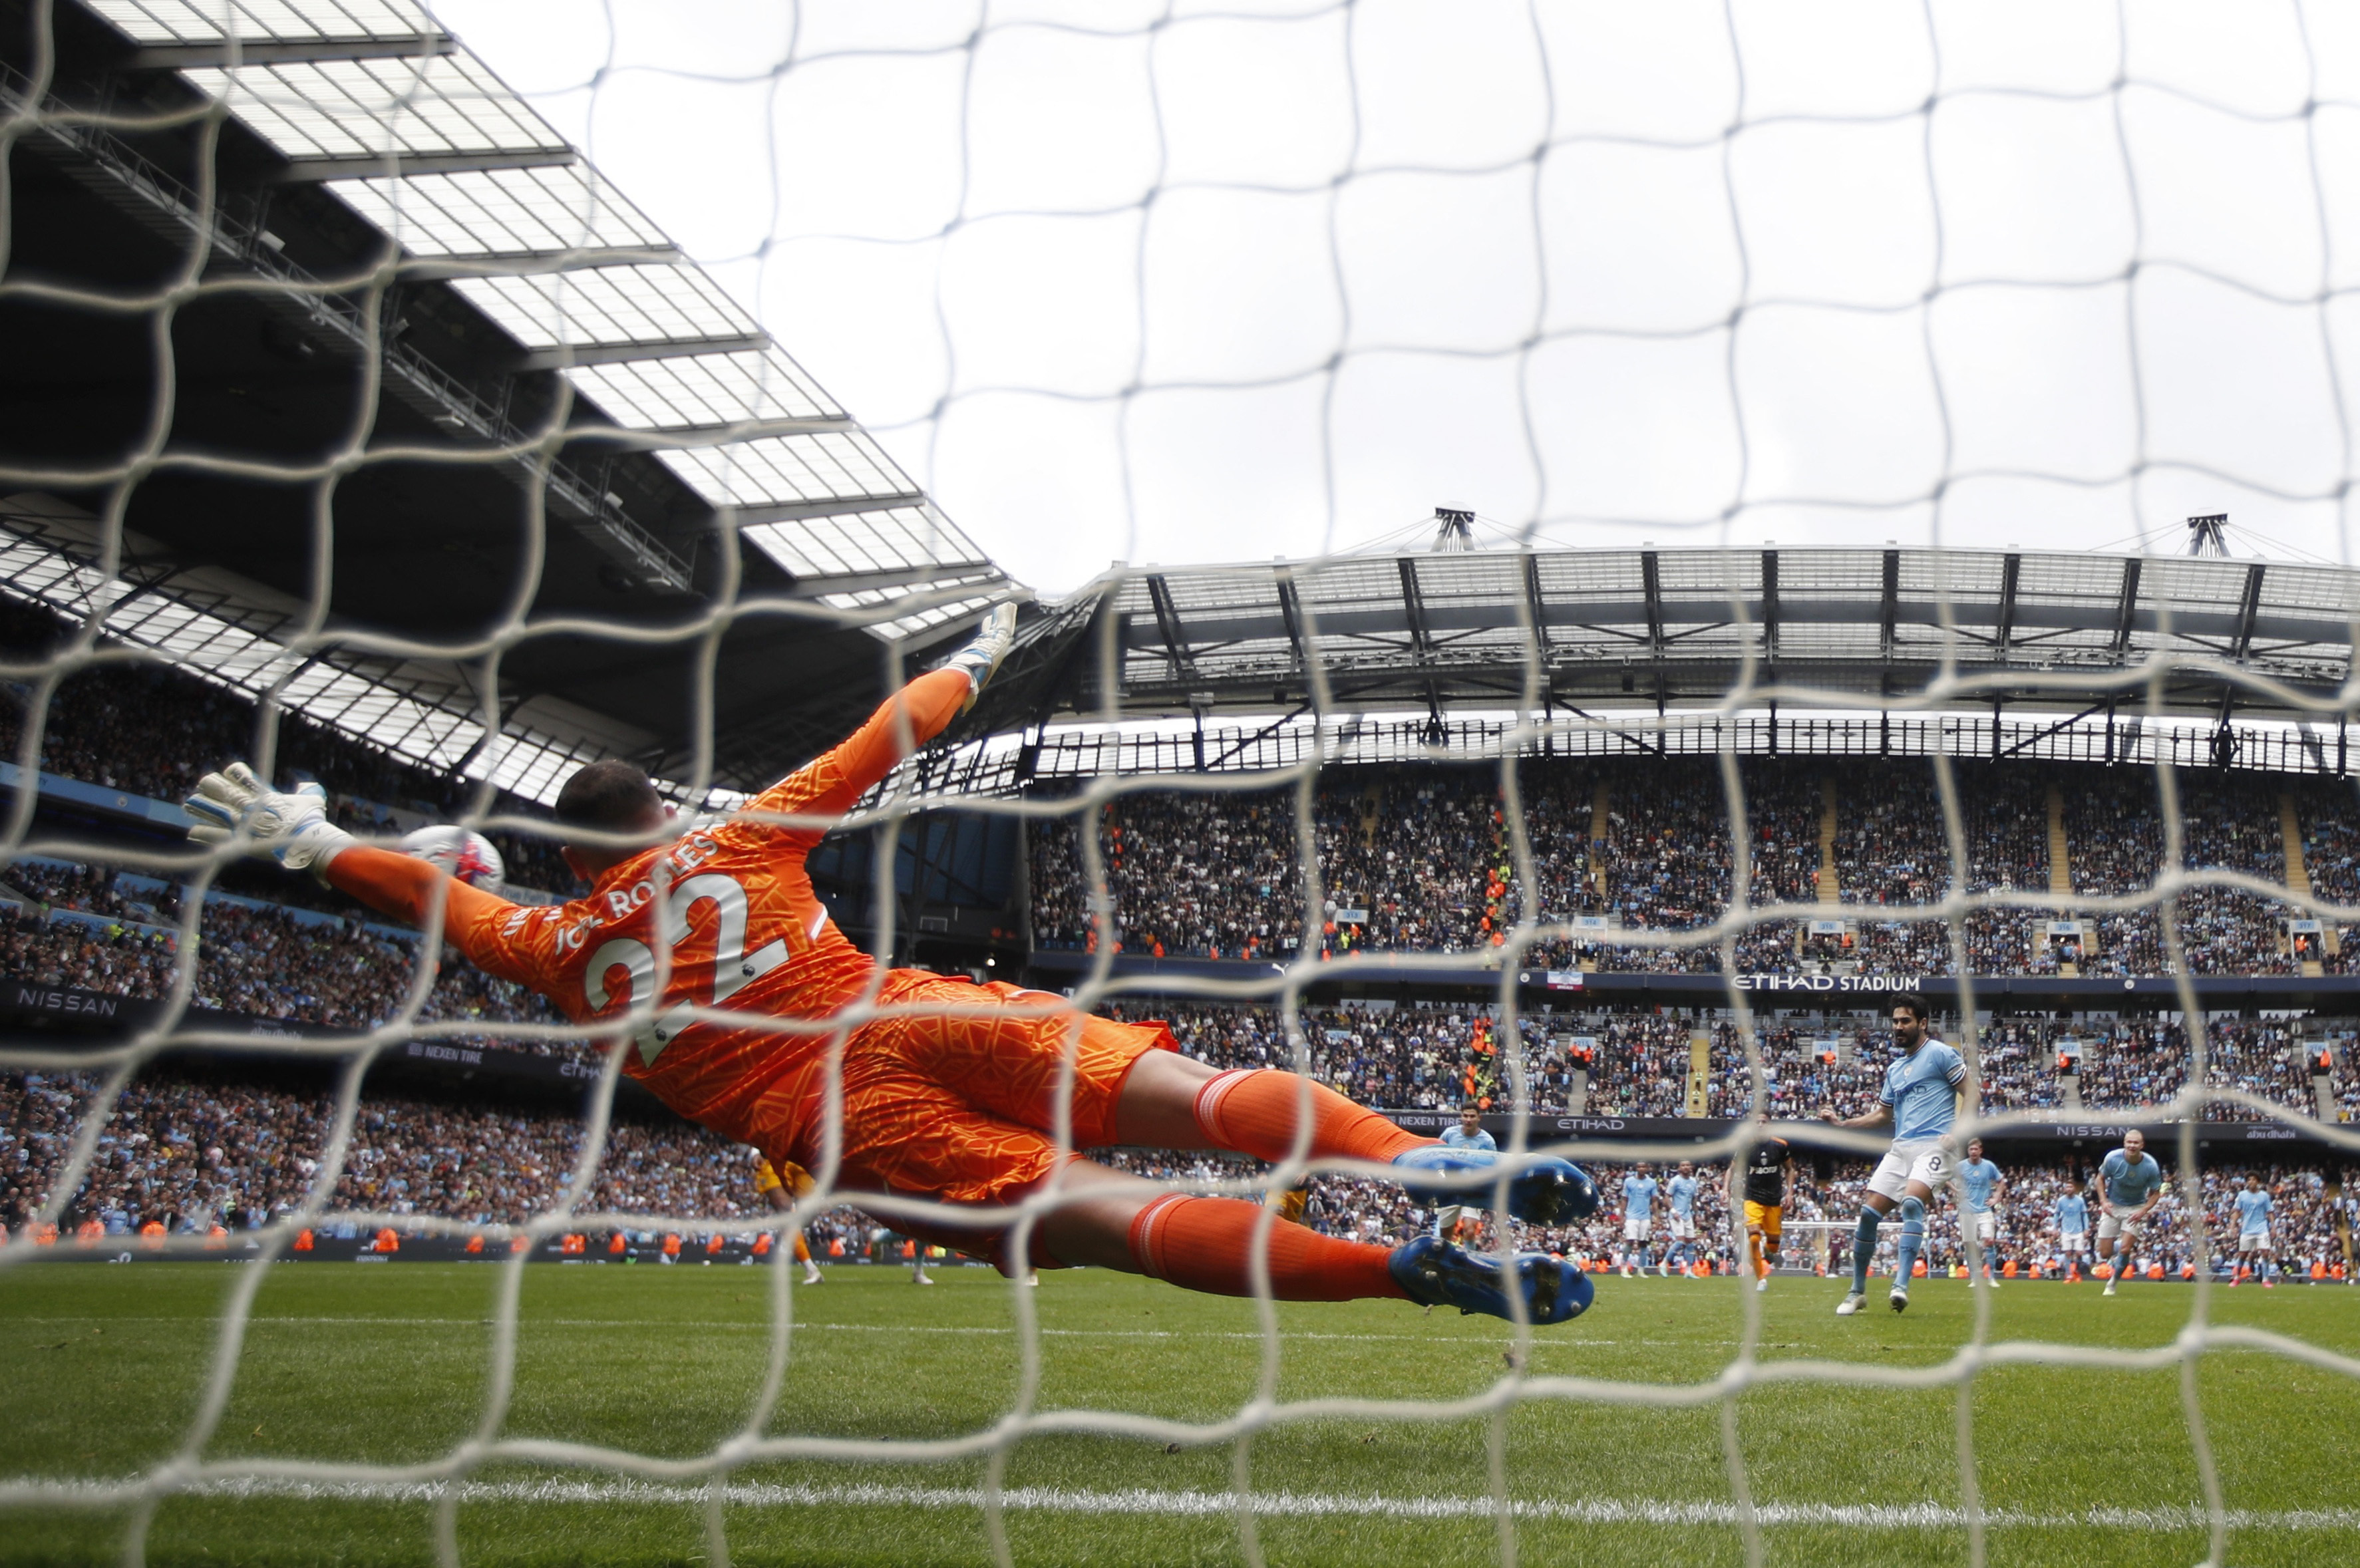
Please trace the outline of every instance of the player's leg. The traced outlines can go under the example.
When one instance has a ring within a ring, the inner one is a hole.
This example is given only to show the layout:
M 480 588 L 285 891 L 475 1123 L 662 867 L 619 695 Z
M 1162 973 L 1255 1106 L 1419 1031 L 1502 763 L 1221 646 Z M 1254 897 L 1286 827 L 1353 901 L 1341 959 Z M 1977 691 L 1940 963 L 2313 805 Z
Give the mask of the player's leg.
M 1074 1062 L 1068 1120 L 1076 1148 L 1113 1144 L 1235 1152 L 1274 1162 L 1292 1155 L 1298 1124 L 1308 1110 L 1308 1159 L 1353 1159 L 1443 1172 L 1480 1170 L 1494 1158 L 1480 1151 L 1459 1152 L 1401 1127 L 1324 1085 L 1276 1069 L 1220 1071 L 1179 1054 L 1161 1024 L 1131 1025 L 1062 1009 L 1063 998 L 998 983 L 981 987 L 912 972 L 899 972 L 882 999 L 901 1003 L 939 1000 L 946 1009 L 940 1018 L 895 1020 L 902 1052 L 978 1107 L 1045 1133 L 1054 1133 L 1065 1061 Z M 1587 1175 L 1566 1160 L 1540 1159 L 1510 1183 L 1509 1209 L 1515 1217 L 1544 1225 L 1583 1217 L 1595 1209 L 1596 1192 Z M 1404 1186 L 1439 1197 L 1459 1192 L 1404 1181 Z
M 803 1266 L 804 1272 L 803 1280 L 804 1284 L 819 1284 L 824 1279 L 803 1232 L 799 1228 L 792 1233 L 792 1250 L 795 1260 Z
M 2129 1225 L 2117 1215 L 2110 1213 L 2102 1217 L 2098 1225 L 2095 1253 L 2098 1260 L 2107 1266 L 2107 1280 L 2102 1294 L 2109 1297 L 2116 1295 L 2129 1252 Z
M 1220 1149 L 1276 1162 L 1294 1153 L 1297 1127 L 1307 1109 L 1311 1130 L 1306 1159 L 1350 1158 L 1399 1166 L 1404 1186 L 1415 1192 L 1480 1200 L 1483 1188 L 1427 1186 L 1407 1173 L 1422 1171 L 1443 1175 L 1481 1171 L 1497 1159 L 1487 1151 L 1457 1149 L 1405 1130 L 1325 1085 L 1274 1068 L 1218 1070 L 1175 1052 L 1156 1051 L 1139 1057 L 1124 1083 L 1116 1112 L 1122 1140 L 1153 1147 Z M 1544 1156 L 1509 1183 L 1508 1212 L 1515 1218 L 1544 1225 L 1585 1217 L 1596 1208 L 1596 1192 L 1588 1175 L 1568 1161 Z
M 1510 1317 L 1507 1290 L 1521 1293 L 1532 1322 L 1551 1323 L 1578 1314 L 1590 1301 L 1588 1277 L 1545 1254 L 1524 1254 L 1507 1282 L 1497 1261 L 1423 1236 L 1396 1249 L 1332 1237 L 1265 1215 L 1259 1205 L 1234 1199 L 1192 1196 L 1079 1160 L 1065 1166 L 1060 1185 L 1078 1194 L 1044 1219 L 1040 1231 L 1043 1247 L 1060 1262 L 1099 1266 L 1150 1276 L 1197 1291 L 1231 1296 L 1253 1295 L 1256 1254 L 1264 1258 L 1271 1294 L 1278 1300 L 1327 1301 L 1392 1297 Z
M 872 1025 L 855 1035 L 843 1058 L 841 1140 L 836 1181 L 848 1192 L 876 1192 L 945 1203 L 951 1212 L 930 1218 L 896 1215 L 888 1222 L 922 1242 L 937 1241 L 988 1258 L 1013 1277 L 1034 1266 L 1093 1265 L 1164 1279 L 1190 1290 L 1250 1295 L 1258 1254 L 1273 1295 L 1283 1300 L 1328 1301 L 1388 1296 L 1510 1315 L 1507 1291 L 1516 1291 L 1531 1322 L 1562 1322 L 1589 1304 L 1589 1280 L 1545 1254 L 1526 1254 L 1503 1279 L 1500 1264 L 1423 1237 L 1397 1249 L 1325 1236 L 1242 1199 L 1194 1197 L 1076 1157 L 1040 1131 L 978 1108 L 937 1081 L 926 1057 L 912 1062 L 899 1029 Z M 1115 1143 L 1110 1114 L 1125 1062 L 1085 1052 L 1073 1076 L 1073 1140 L 1094 1147 Z M 1008 1208 L 1046 1192 L 1055 1199 L 1032 1226 L 1030 1256 L 1016 1255 Z M 817 1170 L 820 1127 L 807 1125 L 796 1135 Z
M 1868 1277 L 1877 1242 L 1878 1227 L 1906 1194 L 1908 1183 L 1908 1161 L 1899 1154 L 1888 1150 L 1873 1174 L 1854 1234 L 1852 1252 L 1852 1278 L 1850 1290 L 1837 1309 L 1838 1315 L 1856 1314 L 1865 1298 Z
M 1896 1312 L 1906 1310 L 1916 1267 L 1925 1244 L 1928 1209 L 1936 1191 L 1950 1180 L 1949 1156 L 1940 1147 L 1913 1149 L 1907 1157 L 1907 1177 L 1899 1203 L 1902 1226 L 1896 1250 L 1896 1273 L 1888 1301 Z
M 1761 1255 L 1762 1260 L 1757 1290 L 1765 1291 L 1772 1274 L 1779 1263 L 1783 1250 L 1783 1205 L 1749 1205 L 1760 1210 Z
M 1896 1248 L 1896 1270 L 1889 1299 L 1896 1312 L 1906 1307 L 1915 1268 L 1924 1245 L 1931 1191 L 1925 1182 L 1910 1181 L 1898 1206 L 1902 1227 Z

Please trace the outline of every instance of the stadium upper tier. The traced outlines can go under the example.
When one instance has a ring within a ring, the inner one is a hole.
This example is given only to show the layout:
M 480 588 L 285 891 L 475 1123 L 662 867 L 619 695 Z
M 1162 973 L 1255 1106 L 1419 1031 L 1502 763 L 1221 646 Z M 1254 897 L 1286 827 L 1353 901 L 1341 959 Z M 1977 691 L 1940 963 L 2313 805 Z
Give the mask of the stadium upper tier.
M 2154 697 L 2157 711 L 2225 718 L 2234 711 L 2328 717 L 2350 666 L 2360 574 L 2327 566 L 2223 559 L 1978 550 L 1647 549 L 1445 550 L 1229 566 L 1117 569 L 1059 607 L 1030 634 L 1002 688 L 987 698 L 980 729 L 1007 729 L 1066 714 L 1145 716 L 1314 707 L 1329 711 L 1525 709 L 1578 718 L 1585 709 L 1845 702 L 1850 705 L 2147 709 L 2149 661 L 2167 666 Z M 1112 648 L 1119 686 L 1107 689 L 1103 648 Z
M 1130 954 L 1285 961 L 1304 951 L 1486 954 L 1528 917 L 1554 929 L 1522 959 L 1528 966 L 1707 975 L 1725 968 L 1718 938 L 1691 935 L 1727 917 L 1736 900 L 1732 807 L 1718 763 L 1700 759 L 1536 759 L 1519 764 L 1516 801 L 1532 874 L 1524 878 L 1496 767 L 1338 768 L 1323 774 L 1310 801 L 1322 906 L 1306 920 L 1295 789 L 1128 790 L 1091 812 L 1113 941 Z M 2154 892 L 2166 869 L 2167 812 L 2154 770 L 2022 762 L 1954 762 L 1962 857 L 1955 862 L 1933 767 L 1923 761 L 1748 758 L 1740 764 L 1750 908 L 1765 912 L 1735 937 L 1738 974 L 1828 967 L 1873 975 L 1949 975 L 1961 970 L 1948 923 L 1930 909 L 1954 892 L 2016 898 L 1965 917 L 1965 970 L 1979 975 L 2157 976 L 2175 970 Z M 2203 770 L 2173 778 L 2184 870 L 2230 874 L 2342 904 L 2360 902 L 2360 812 L 2343 781 Z M 2360 964 L 2360 929 L 2241 887 L 2198 885 L 2176 900 L 2181 963 L 2196 975 L 2321 975 Z M 1097 946 L 1089 879 L 1075 818 L 1060 816 L 1031 825 L 1032 932 L 1035 948 Z M 2075 899 L 2144 898 L 2146 908 L 2080 909 Z

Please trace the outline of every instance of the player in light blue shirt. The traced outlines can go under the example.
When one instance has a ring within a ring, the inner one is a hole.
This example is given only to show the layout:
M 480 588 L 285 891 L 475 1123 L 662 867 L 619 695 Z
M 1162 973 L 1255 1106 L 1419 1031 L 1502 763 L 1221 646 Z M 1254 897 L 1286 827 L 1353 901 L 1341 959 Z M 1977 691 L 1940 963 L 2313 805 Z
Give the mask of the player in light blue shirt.
M 1951 1158 L 1945 1142 L 1961 1111 L 1967 1074 L 1964 1060 L 1954 1049 L 1928 1036 L 1930 1007 L 1921 994 L 1905 993 L 1894 997 L 1891 1015 L 1894 1039 L 1902 1054 L 1887 1067 L 1879 1109 L 1861 1116 L 1840 1119 L 1832 1109 L 1822 1110 L 1821 1118 L 1838 1127 L 1866 1129 L 1892 1127 L 1894 1142 L 1874 1171 L 1854 1235 L 1852 1287 L 1837 1309 L 1838 1315 L 1855 1315 L 1863 1302 L 1880 1220 L 1898 1204 L 1902 1216 L 1896 1271 L 1888 1301 L 1896 1312 L 1907 1310 L 1910 1278 L 1923 1244 L 1927 1207 L 1934 1190 L 1951 1180 Z
M 1996 1268 L 1999 1193 L 2004 1184 L 2001 1170 L 1985 1157 L 1983 1142 L 1979 1138 L 1969 1141 L 1968 1157 L 1958 1168 L 1964 1227 L 1972 1235 L 1980 1261 L 1981 1283 L 1995 1290 L 1999 1282 Z M 1978 1283 L 1974 1264 L 1971 1260 L 1969 1277 L 1971 1288 Z
M 2059 1252 L 2069 1267 L 2073 1259 L 2088 1253 L 2088 1205 L 2079 1192 L 2070 1190 L 2056 1202 L 2053 1213 L 2059 1235 Z
M 1442 1132 L 1439 1139 L 1446 1148 L 1462 1150 L 1497 1152 L 1496 1141 L 1489 1131 L 1482 1127 L 1480 1106 L 1470 1104 L 1463 1106 L 1458 1122 Z M 1458 1235 L 1464 1204 L 1454 1203 L 1437 1206 L 1435 1234 L 1445 1241 L 1454 1240 Z
M 1647 1172 L 1648 1167 L 1641 1162 L 1623 1180 L 1625 1258 L 1622 1272 L 1626 1278 L 1646 1267 L 1652 1233 L 1653 1206 L 1658 1189 L 1658 1181 Z
M 2131 1251 L 2140 1225 L 2160 1200 L 2165 1180 L 2159 1164 L 2145 1151 L 2145 1136 L 2137 1127 L 2127 1130 L 2123 1146 L 2106 1154 L 2094 1179 L 2102 1211 L 2097 1235 L 2099 1258 L 2111 1260 L 2112 1269 L 2103 1295 L 2114 1296 L 2121 1280 L 2130 1272 Z
M 2263 1187 L 2257 1175 L 2248 1174 L 2245 1187 L 2232 1200 L 2239 1220 L 2238 1250 L 2241 1267 L 2238 1276 L 2232 1279 L 2232 1288 L 2249 1272 L 2260 1278 L 2266 1288 L 2274 1288 L 2277 1273 L 2274 1245 L 2268 1224 L 2275 1206 L 2272 1195 Z
M 1673 1255 L 1677 1253 L 1684 1267 L 1692 1267 L 1696 1259 L 1697 1230 L 1694 1216 L 1695 1203 L 1701 1185 L 1697 1177 L 1693 1161 L 1680 1161 L 1676 1173 L 1664 1182 L 1663 1189 L 1668 1208 L 1671 1242 L 1658 1269 L 1666 1277 L 1671 1272 Z

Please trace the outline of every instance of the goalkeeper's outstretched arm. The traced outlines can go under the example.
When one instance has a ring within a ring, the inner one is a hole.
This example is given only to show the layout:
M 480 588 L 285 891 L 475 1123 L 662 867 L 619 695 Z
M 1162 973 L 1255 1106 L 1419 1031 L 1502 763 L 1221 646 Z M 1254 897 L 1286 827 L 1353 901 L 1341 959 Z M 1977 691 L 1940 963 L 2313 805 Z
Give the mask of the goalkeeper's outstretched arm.
M 843 814 L 897 766 L 971 708 L 1014 640 L 1016 606 L 1003 604 L 986 617 L 976 638 L 932 672 L 917 678 L 889 697 L 854 734 L 838 746 L 754 799 L 747 807 L 749 813 L 830 818 Z M 794 834 L 815 842 L 825 829 L 817 824 L 792 829 Z
M 323 884 L 336 887 L 380 912 L 424 930 L 441 908 L 445 936 L 480 965 L 510 978 L 524 978 L 500 959 L 489 934 L 517 906 L 460 881 L 424 859 L 365 844 L 326 821 L 326 792 L 314 782 L 287 792 L 273 790 L 241 762 L 204 777 L 184 805 L 193 822 L 189 835 L 199 844 L 219 844 L 244 837 L 291 871 L 309 871 Z
M 326 792 L 315 783 L 283 792 L 273 789 L 241 762 L 204 777 L 184 805 L 192 819 L 191 839 L 214 845 L 242 838 L 267 851 L 289 870 L 305 870 L 380 912 L 425 930 L 440 910 L 443 936 L 486 971 L 530 985 L 533 978 L 503 936 L 519 907 L 458 880 L 421 859 L 361 844 L 326 821 Z M 1015 640 L 1016 606 L 1003 603 L 984 618 L 977 637 L 937 669 L 896 691 L 847 741 L 755 800 L 754 811 L 783 814 L 839 815 L 901 761 L 972 705 Z

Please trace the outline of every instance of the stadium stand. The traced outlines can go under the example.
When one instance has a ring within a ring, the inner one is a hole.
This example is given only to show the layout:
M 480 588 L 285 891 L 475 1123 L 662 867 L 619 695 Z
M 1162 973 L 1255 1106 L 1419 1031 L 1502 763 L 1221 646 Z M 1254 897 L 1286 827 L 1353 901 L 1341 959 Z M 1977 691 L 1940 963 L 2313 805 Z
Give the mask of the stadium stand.
M 1740 939 L 1740 970 L 1843 965 L 1885 972 L 1951 973 L 1946 927 L 1874 918 L 1947 893 L 1950 855 L 1928 766 L 1872 760 L 1837 773 L 1808 760 L 1743 761 L 1754 898 L 1843 916 L 1843 936 L 1797 936 L 1798 921 L 1775 921 Z M 1334 769 L 1315 794 L 1313 829 L 1328 898 L 1317 938 L 1320 952 L 1485 952 L 1521 914 L 1496 774 L 1487 768 Z M 1719 766 L 1677 758 L 1664 764 L 1534 760 L 1521 770 L 1545 915 L 1604 914 L 1620 929 L 1684 929 L 1717 916 L 1732 877 Z M 1296 836 L 1291 792 L 1125 793 L 1098 813 L 1098 834 L 1123 949 L 1161 955 L 1256 959 L 1296 951 Z M 407 999 L 419 944 L 304 882 L 257 868 L 204 903 L 193 1004 L 212 1011 L 356 1029 L 392 1018 Z M 2144 769 L 1957 764 L 1972 890 L 2040 887 L 2051 875 L 2046 800 L 2060 794 L 2075 889 L 2114 895 L 2151 887 L 2162 850 L 2152 775 Z M 97 865 L 32 857 L 0 869 L 0 962 L 22 982 L 148 1000 L 169 995 L 181 909 L 178 884 Z M 44 730 L 44 770 L 114 788 L 174 792 L 184 786 L 185 757 L 251 741 L 253 705 L 186 675 L 144 668 L 90 670 L 60 684 Z M 1585 1051 L 1585 1107 L 1628 1116 L 1683 1115 L 1689 1035 L 1712 1036 L 1705 1115 L 1740 1115 L 1754 1099 L 1732 1023 L 1713 1016 L 1601 1015 L 1576 1024 L 1526 1019 L 1535 1110 L 1564 1111 L 1574 1102 L 1573 1051 Z M 1412 1109 L 1505 1099 L 1500 1057 L 1480 1008 L 1333 1009 L 1312 1018 L 1314 1069 L 1342 1090 L 1376 1105 Z M 2054 1058 L 2060 1039 L 2077 1042 L 2079 1106 L 2153 1104 L 2180 1081 L 2187 1050 L 2179 1024 L 2125 1018 L 2000 1025 L 1986 1050 L 1987 1092 L 2011 1108 L 2060 1108 L 2069 1103 Z M 336 789 L 340 813 L 366 826 L 459 809 L 459 788 L 330 731 L 289 720 L 282 754 Z M 2275 779 L 2192 773 L 2179 778 L 2188 864 L 2285 877 Z M 2293 974 L 2277 908 L 2238 892 L 2200 887 L 2182 897 L 2182 942 L 2197 973 Z M 1771 1115 L 1860 1101 L 1873 1078 L 1850 1050 L 1830 1062 L 1828 1031 L 1772 1020 L 1761 1030 Z M 2285 1028 L 2216 1017 L 2208 1080 L 2305 1112 L 2319 1108 L 2300 1039 Z M 1038 947 L 1089 947 L 1083 871 L 1070 818 L 1043 823 L 1030 839 L 1031 917 Z M 2347 791 L 2308 780 L 2289 794 L 2316 887 L 2348 897 L 2359 840 Z M 442 953 L 421 1019 L 554 1023 L 546 1003 Z M 1268 1011 L 1191 1006 L 1175 1021 L 1201 1055 L 1226 1063 L 1281 1060 L 1286 1049 Z M 2054 975 L 2060 964 L 2030 918 L 1990 910 L 1969 921 L 1969 963 L 1983 975 Z M 2166 973 L 2159 925 L 2141 911 L 2100 917 L 2081 966 L 2100 975 Z M 1643 948 L 1601 941 L 1542 955 L 1603 970 L 1711 973 L 1719 952 Z M 0 621 L 23 650 L 60 635 L 46 613 L 16 606 Z M 2331 1071 L 2331 1103 L 2346 1117 L 2360 1110 L 2346 1051 Z M 509 836 L 510 866 L 558 865 L 543 842 Z M 486 1037 L 480 1043 L 570 1056 L 588 1047 Z M 22 708 L 4 710 L 12 745 Z
M 1928 762 L 1743 757 L 1750 901 L 1793 910 L 1738 938 L 1738 972 L 1953 975 L 1948 927 L 1904 916 L 1951 892 L 1950 838 Z M 1535 758 L 1517 776 L 1543 919 L 1597 920 L 1527 962 L 1605 974 L 1713 975 L 1719 950 L 1641 947 L 1617 932 L 1694 930 L 1726 909 L 1735 876 L 1721 768 L 1713 758 Z M 1328 768 L 1312 793 L 1311 839 L 1326 891 L 1310 940 L 1321 959 L 1399 953 L 1489 957 L 1526 911 L 1496 768 L 1419 765 Z M 1530 1112 L 1601 1120 L 1858 1113 L 1874 1099 L 1883 1029 L 1874 1011 L 1769 1009 L 1754 1019 L 1764 1080 L 1754 1083 L 1735 1018 L 1725 1006 L 1599 1006 L 1523 1016 Z M 1301 954 L 1300 847 L 1294 790 L 1199 791 L 1131 788 L 1094 815 L 1120 953 L 1258 963 Z M 71 1214 L 117 1235 L 158 1220 L 180 1232 L 257 1224 L 294 1203 L 317 1157 L 331 1101 L 323 1092 L 174 1075 L 165 1067 L 127 1091 Z M 212 1013 L 356 1031 L 395 1018 L 410 995 L 421 945 L 310 884 L 258 866 L 229 868 L 202 901 L 191 1003 Z M 2152 887 L 2165 848 L 2152 769 L 1954 760 L 1970 890 L 2133 895 Z M 580 1155 L 580 1118 L 523 1103 L 454 1104 L 371 1090 L 333 1207 L 503 1223 L 546 1209 Z M 172 991 L 186 887 L 106 862 L 109 837 L 152 851 L 157 838 L 82 821 L 90 857 L 22 856 L 0 871 L 0 975 L 27 985 L 153 1001 Z M 257 714 L 245 696 L 158 667 L 100 665 L 49 692 L 39 757 L 43 774 L 169 802 L 189 784 L 187 758 L 249 750 Z M 1505 1026 L 1487 999 L 1314 999 L 1299 1017 L 1313 1074 L 1362 1101 L 1403 1112 L 1511 1108 Z M 1980 1033 L 1985 1105 L 1997 1110 L 2125 1109 L 2169 1098 L 2189 1072 L 2188 1032 L 2176 1015 L 2080 1009 L 1993 1015 Z M 2286 848 L 2290 827 L 2312 889 L 2338 900 L 2360 894 L 2360 811 L 2334 781 L 2188 769 L 2176 776 L 2186 865 L 2299 883 Z M 724 1220 L 757 1217 L 743 1152 L 661 1117 L 617 1122 L 586 1207 Z M 2319 1018 L 2211 1017 L 2206 1081 L 2298 1112 L 2360 1117 L 2360 1073 L 2349 1039 Z M 1965 922 L 1968 969 L 1991 977 L 2157 976 L 2170 970 L 2155 911 L 2095 916 L 2060 946 L 2041 910 L 1981 910 Z M 470 786 L 282 714 L 279 764 L 322 780 L 346 826 L 387 834 L 463 810 Z M 2296 950 L 2282 907 L 2235 890 L 2191 888 L 2180 900 L 2182 950 L 2196 975 L 2345 973 L 2342 931 Z M 32 1213 L 91 1084 L 74 1074 L 0 1079 L 0 1216 L 16 1228 Z M 1036 951 L 1092 952 L 1097 941 L 1074 818 L 1031 824 L 1022 909 Z M 419 1018 L 483 1024 L 465 1044 L 587 1062 L 591 1045 L 505 1039 L 497 1026 L 556 1022 L 546 1003 L 443 952 Z M 1294 1050 L 1273 1007 L 1137 998 L 1107 1010 L 1170 1021 L 1185 1050 L 1218 1065 L 1285 1064 Z M 1399 1190 L 1320 1177 L 1313 1223 L 1368 1237 L 1400 1236 L 1427 1219 Z M 2335 1204 L 2317 1171 L 2266 1168 L 2289 1213 L 2289 1252 L 2341 1266 Z M 543 840 L 503 835 L 511 883 L 563 898 L 576 887 Z M 1863 1172 L 1841 1162 L 1797 1192 L 1795 1214 L 1851 1213 Z M 1622 1264 L 1617 1215 L 1544 1239 L 1606 1268 Z M 0 604 L 12 657 L 37 654 L 62 633 L 46 611 Z M 1242 1180 L 1255 1171 L 1128 1150 L 1119 1160 L 1180 1180 Z M 812 1226 L 815 1241 L 862 1255 L 872 1223 L 836 1210 Z M 1728 1263 L 1717 1190 L 1699 1209 L 1707 1264 Z M 0 708 L 0 741 L 21 755 L 27 687 Z M 2006 1240 L 2024 1269 L 2053 1267 L 2036 1228 Z M 1954 1225 L 1941 1222 L 1928 1257 L 1944 1269 L 1961 1260 Z M 2020 1195 L 2080 1179 L 2061 1167 L 2023 1171 Z M 2156 1233 L 2175 1259 L 2190 1254 L 2177 1216 Z M 540 807 L 503 793 L 493 808 L 530 817 Z M 2209 1117 L 2249 1120 L 2251 1110 L 2214 1105 Z

